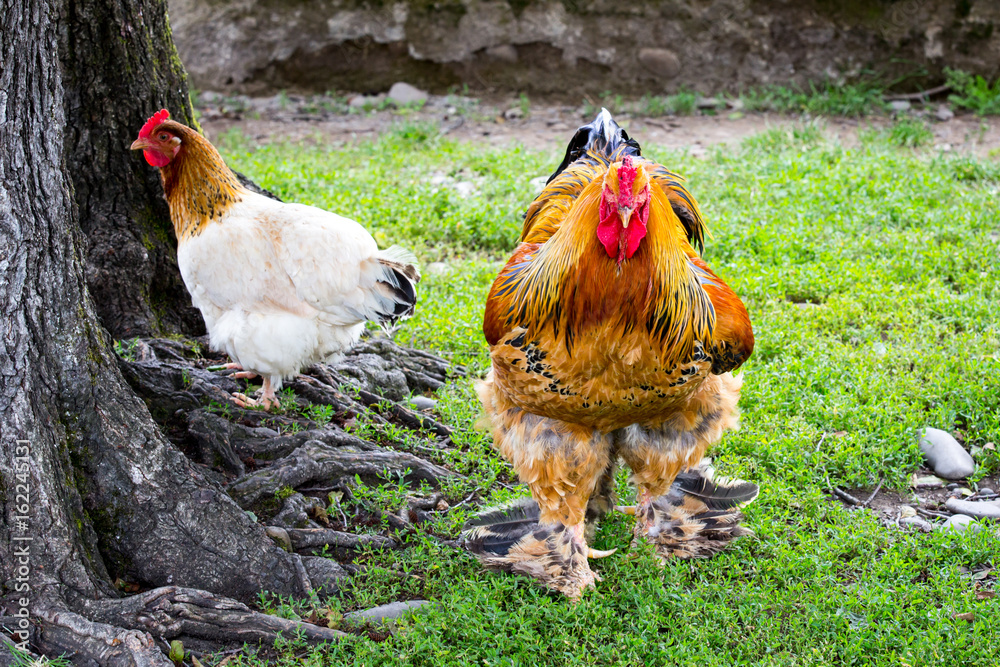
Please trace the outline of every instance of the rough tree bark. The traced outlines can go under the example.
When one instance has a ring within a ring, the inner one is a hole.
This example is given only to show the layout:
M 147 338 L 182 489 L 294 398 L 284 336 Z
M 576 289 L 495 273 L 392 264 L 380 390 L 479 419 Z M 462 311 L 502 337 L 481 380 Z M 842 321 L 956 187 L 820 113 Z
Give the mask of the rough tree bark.
M 155 174 L 128 153 L 128 140 L 151 110 L 167 104 L 182 118 L 189 114 L 180 66 L 175 62 L 162 3 L 157 0 L 0 0 L 0 469 L 0 626 L 9 634 L 22 628 L 21 614 L 30 614 L 30 648 L 49 655 L 70 654 L 78 664 L 167 665 L 160 640 L 181 637 L 209 648 L 300 630 L 311 641 L 336 640 L 338 631 L 264 616 L 246 606 L 261 590 L 297 597 L 333 587 L 347 571 L 334 561 L 307 554 L 323 542 L 348 551 L 353 542 L 328 526 L 291 521 L 295 543 L 281 549 L 270 536 L 284 520 L 314 503 L 295 493 L 267 533 L 248 511 L 251 499 L 275 493 L 275 484 L 314 485 L 341 483 L 329 477 L 394 469 L 432 480 L 449 472 L 405 453 L 384 451 L 329 424 L 319 429 L 306 419 L 286 438 L 255 422 L 261 415 L 239 411 L 232 423 L 207 408 L 235 386 L 232 379 L 204 369 L 212 360 L 183 358 L 168 341 L 134 342 L 151 353 L 129 363 L 118 358 L 98 315 L 117 333 L 184 324 L 189 316 L 175 309 L 156 313 L 157 294 L 174 303 L 179 284 L 161 224 L 165 210 Z M 368 408 L 341 392 L 335 369 L 324 367 L 297 381 L 315 404 L 330 405 L 341 423 Z M 431 388 L 443 378 L 440 361 L 393 347 L 399 374 Z M 398 405 L 388 411 L 396 420 L 447 434 L 445 427 Z M 229 481 L 245 492 L 239 505 L 226 490 Z M 372 452 L 383 458 L 357 462 L 356 452 Z M 138 251 L 152 234 L 156 250 Z M 122 581 L 143 593 L 124 596 Z M 179 421 L 174 443 L 163 435 Z M 95 307 L 88 281 L 103 308 Z M 296 471 L 297 459 L 310 471 Z
M 88 241 L 85 253 L 87 283 L 102 323 L 115 338 L 175 332 L 204 333 L 204 322 L 192 305 L 177 271 L 175 237 L 157 173 L 137 155 L 123 161 L 122 152 L 147 117 L 161 108 L 168 108 L 175 119 L 196 127 L 185 74 L 171 39 L 165 3 L 149 0 L 77 0 L 55 4 L 60 20 L 58 34 L 66 128 L 64 140 L 80 225 Z

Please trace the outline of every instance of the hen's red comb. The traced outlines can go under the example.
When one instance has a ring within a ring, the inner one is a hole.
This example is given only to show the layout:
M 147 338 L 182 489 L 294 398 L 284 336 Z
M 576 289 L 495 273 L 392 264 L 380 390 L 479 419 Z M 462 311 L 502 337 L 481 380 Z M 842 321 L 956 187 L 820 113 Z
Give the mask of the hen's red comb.
M 631 196 L 635 179 L 637 175 L 637 167 L 633 164 L 632 156 L 626 155 L 623 159 L 622 163 L 618 170 L 619 192 Z
M 155 128 L 168 119 L 170 115 L 168 110 L 162 109 L 148 119 L 139 132 L 139 138 L 148 138 L 152 133 Z

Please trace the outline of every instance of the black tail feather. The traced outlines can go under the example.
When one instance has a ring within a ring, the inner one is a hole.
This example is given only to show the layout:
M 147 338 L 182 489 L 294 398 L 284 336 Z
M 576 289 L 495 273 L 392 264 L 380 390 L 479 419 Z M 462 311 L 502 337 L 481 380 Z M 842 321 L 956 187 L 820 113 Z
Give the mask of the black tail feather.
M 564 159 L 548 179 L 547 183 L 551 182 L 571 164 L 583 156 L 589 151 L 601 153 L 610 159 L 617 154 L 638 156 L 642 155 L 640 145 L 625 132 L 614 120 L 611 114 L 604 107 L 592 123 L 580 127 L 569 142 Z

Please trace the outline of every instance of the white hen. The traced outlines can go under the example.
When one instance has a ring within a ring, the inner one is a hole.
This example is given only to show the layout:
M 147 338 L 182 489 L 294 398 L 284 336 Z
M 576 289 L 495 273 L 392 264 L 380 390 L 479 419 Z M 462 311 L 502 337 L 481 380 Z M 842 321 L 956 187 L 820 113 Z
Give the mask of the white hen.
M 414 285 L 419 279 L 412 253 L 395 246 L 380 252 L 372 236 L 355 221 L 314 207 L 280 202 L 244 188 L 212 145 L 194 130 L 169 119 L 165 110 L 147 120 L 132 148 L 142 149 L 148 162 L 160 170 L 178 241 L 178 262 L 183 280 L 205 320 L 213 349 L 225 351 L 247 375 L 258 374 L 265 379 L 260 404 L 269 409 L 284 378 L 292 377 L 304 367 L 342 353 L 357 341 L 367 320 L 387 324 L 412 314 L 416 298 Z M 238 393 L 233 397 L 241 406 L 255 403 Z

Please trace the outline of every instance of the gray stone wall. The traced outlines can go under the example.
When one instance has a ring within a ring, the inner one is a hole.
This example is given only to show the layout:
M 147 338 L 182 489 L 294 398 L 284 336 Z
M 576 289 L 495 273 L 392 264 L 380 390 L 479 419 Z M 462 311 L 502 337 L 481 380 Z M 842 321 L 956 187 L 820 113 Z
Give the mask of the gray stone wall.
M 951 66 L 996 78 L 1000 71 L 1000 0 L 801 0 L 664 0 L 653 2 L 630 0 L 333 0 L 168 0 L 175 41 L 195 88 L 258 94 L 281 90 L 319 92 L 330 90 L 383 91 L 399 79 L 438 92 L 463 84 L 473 91 L 507 91 L 562 95 L 599 94 L 606 91 L 626 95 L 672 92 L 684 87 L 705 93 L 770 84 L 803 84 L 809 81 L 855 77 L 864 70 L 877 70 L 891 77 L 926 71 L 924 79 L 911 79 L 912 85 L 939 81 L 943 66 Z

